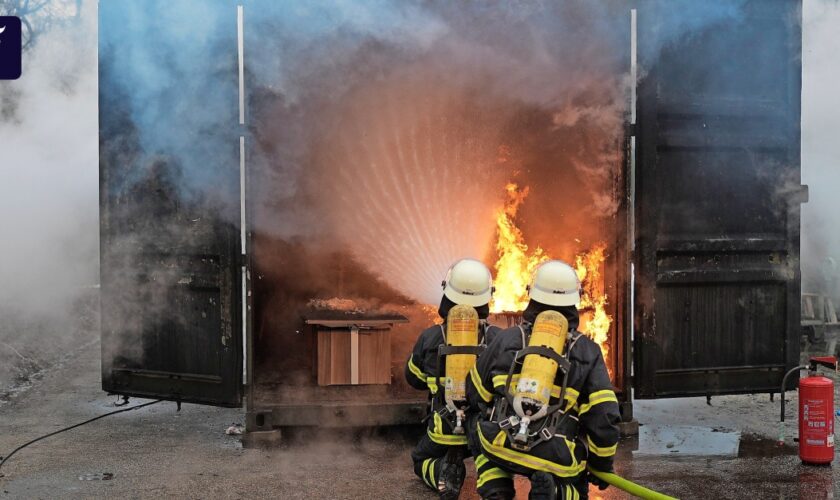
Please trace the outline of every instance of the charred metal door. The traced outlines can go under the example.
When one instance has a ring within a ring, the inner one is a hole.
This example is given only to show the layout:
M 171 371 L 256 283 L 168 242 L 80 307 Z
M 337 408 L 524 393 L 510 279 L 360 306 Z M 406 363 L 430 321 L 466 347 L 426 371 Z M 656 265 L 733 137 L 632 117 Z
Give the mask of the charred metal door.
M 801 33 L 799 1 L 764 0 L 748 2 L 680 2 L 678 9 L 669 1 L 638 2 L 639 83 L 636 170 L 636 241 L 635 396 L 643 398 L 778 391 L 784 370 L 798 364 L 799 348 L 800 269 L 799 264 L 800 210 L 804 191 L 800 184 L 800 137 Z
M 239 407 L 242 393 L 242 243 L 240 232 L 241 105 L 238 95 L 237 9 L 235 4 L 220 2 L 199 6 L 186 2 L 115 0 L 100 4 L 100 172 L 102 387 L 110 393 Z M 198 18 L 182 17 L 191 12 Z

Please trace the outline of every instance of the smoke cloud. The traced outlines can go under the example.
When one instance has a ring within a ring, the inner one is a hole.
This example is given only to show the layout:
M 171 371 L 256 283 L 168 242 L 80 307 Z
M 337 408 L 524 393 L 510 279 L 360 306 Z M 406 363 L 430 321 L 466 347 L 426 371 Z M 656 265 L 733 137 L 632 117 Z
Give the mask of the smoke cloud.
M 320 3 L 256 18 L 246 30 L 253 55 L 248 66 L 257 90 L 249 107 L 255 119 L 258 177 L 256 227 L 284 238 L 304 238 L 312 245 L 332 245 L 349 250 L 355 258 L 407 296 L 430 304 L 439 300 L 439 281 L 453 260 L 471 255 L 492 262 L 496 214 L 504 202 L 506 182 L 512 181 L 531 186 L 531 194 L 523 209 L 540 217 L 522 217 L 526 239 L 557 251 L 575 238 L 596 240 L 604 229 L 600 220 L 611 216 L 616 209 L 611 183 L 621 159 L 624 54 L 619 37 L 626 33 L 630 15 L 591 3 L 575 2 L 558 5 L 477 6 L 418 3 L 400 6 L 387 2 L 362 2 L 324 17 Z
M 502 205 L 508 180 L 530 186 L 530 194 L 519 213 L 526 240 L 564 258 L 608 235 L 616 204 L 615 170 L 621 160 L 628 66 L 629 14 L 623 2 L 491 3 L 465 4 L 373 0 L 361 2 L 248 2 L 245 11 L 247 104 L 255 231 L 282 248 L 332 257 L 330 250 L 349 253 L 353 262 L 409 298 L 433 304 L 439 299 L 439 281 L 450 262 L 465 255 L 492 260 L 495 211 Z M 79 23 L 46 33 L 25 59 L 24 78 L 0 85 L 0 226 L 5 237 L 0 256 L 0 302 L 36 312 L 66 303 L 78 286 L 97 281 L 97 99 L 95 3 L 86 2 Z M 110 143 L 112 156 L 126 159 L 125 191 L 164 162 L 180 198 L 191 199 L 237 168 L 237 106 L 235 6 L 228 11 L 197 0 L 145 2 L 111 0 L 122 5 L 101 21 L 110 31 L 102 56 L 107 65 L 103 81 L 120 98 L 102 104 L 123 110 L 125 122 L 116 123 L 132 141 Z M 836 253 L 839 238 L 832 231 L 832 188 L 840 184 L 832 160 L 838 156 L 828 135 L 836 128 L 833 54 L 838 52 L 833 30 L 839 20 L 837 3 L 806 0 L 803 111 L 803 182 L 811 185 L 811 203 L 804 207 L 803 267 Z M 640 38 L 667 44 L 725 18 L 739 16 L 741 2 L 684 2 L 673 2 L 673 19 L 660 25 L 658 35 Z M 220 210 L 236 223 L 239 211 Z M 327 282 L 319 293 L 331 293 Z
M 591 2 L 459 4 L 372 0 L 357 2 L 318 1 L 293 4 L 256 0 L 245 5 L 245 54 L 248 103 L 247 120 L 253 134 L 248 160 L 252 178 L 253 229 L 284 240 L 347 249 L 358 262 L 411 298 L 434 303 L 439 292 L 435 285 L 451 262 L 466 255 L 494 261 L 495 214 L 502 204 L 507 181 L 530 186 L 530 195 L 520 212 L 522 230 L 530 245 L 541 245 L 551 255 L 567 258 L 608 236 L 621 194 L 615 178 L 621 164 L 629 66 L 629 10 L 624 2 Z M 125 155 L 122 141 L 111 141 L 128 183 L 146 180 L 151 158 L 164 158 L 185 199 L 222 184 L 237 160 L 234 143 L 237 106 L 235 11 L 192 0 L 142 3 L 114 0 L 103 16 L 103 51 L 104 83 L 115 97 L 103 104 L 125 108 L 133 154 Z M 665 20 L 651 39 L 663 45 L 722 19 L 738 15 L 741 2 L 681 2 L 666 3 Z M 235 224 L 238 213 L 221 195 L 222 214 Z
M 803 291 L 839 293 L 840 267 L 832 266 L 828 258 L 840 263 L 840 212 L 836 203 L 837 191 L 840 186 L 840 143 L 835 139 L 840 126 L 840 95 L 837 91 L 836 83 L 840 78 L 840 64 L 836 56 L 840 48 L 840 40 L 837 36 L 837 28 L 840 24 L 840 3 L 829 0 L 805 0 L 803 11 L 803 82 L 802 105 L 802 183 L 809 185 L 810 201 L 803 206 L 802 247 Z
M 44 20 L 35 26 L 51 26 L 50 30 L 36 33 L 37 41 L 23 56 L 23 74 L 19 80 L 0 82 L 0 248 L 0 403 L 58 360 L 98 337 L 96 291 L 93 287 L 98 281 L 98 194 L 96 2 L 85 2 L 79 17 Z M 58 17 L 62 11 L 50 6 L 43 11 Z
M 3 236 L 0 248 L 0 304 L 9 309 L 32 313 L 42 313 L 65 306 L 81 285 L 94 285 L 98 280 L 98 202 L 97 93 L 96 2 L 86 2 L 80 18 L 41 34 L 36 45 L 24 54 L 24 70 L 20 80 L 0 82 L 0 232 Z

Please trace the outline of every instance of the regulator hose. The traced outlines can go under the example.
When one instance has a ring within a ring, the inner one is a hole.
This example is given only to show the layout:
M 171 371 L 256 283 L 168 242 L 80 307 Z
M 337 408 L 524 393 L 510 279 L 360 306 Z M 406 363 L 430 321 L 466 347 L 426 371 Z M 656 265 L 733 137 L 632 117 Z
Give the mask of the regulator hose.
M 613 486 L 639 498 L 646 500 L 677 500 L 676 498 L 651 490 L 621 477 L 613 473 L 602 472 L 590 467 L 588 469 L 593 475 Z

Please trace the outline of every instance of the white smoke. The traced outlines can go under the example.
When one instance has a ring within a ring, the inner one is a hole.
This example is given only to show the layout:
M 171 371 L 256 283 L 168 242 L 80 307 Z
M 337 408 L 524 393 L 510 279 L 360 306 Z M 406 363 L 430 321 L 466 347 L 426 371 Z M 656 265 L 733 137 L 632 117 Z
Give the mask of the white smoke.
M 44 32 L 33 49 L 24 55 L 24 71 L 21 80 L 0 83 L 0 250 L 0 303 L 37 311 L 64 303 L 76 287 L 97 282 L 98 262 L 97 97 L 96 2 L 86 1 L 79 21 Z M 835 89 L 840 73 L 840 63 L 836 58 L 840 45 L 835 27 L 840 26 L 840 4 L 835 0 L 804 0 L 803 20 L 802 181 L 810 186 L 810 202 L 803 206 L 803 263 L 806 284 L 825 258 L 833 256 L 840 261 L 840 237 L 835 192 L 840 186 L 840 144 L 834 137 L 840 125 L 840 96 Z M 424 46 L 442 32 L 440 23 L 428 22 L 420 44 Z
M 840 126 L 840 94 L 837 90 L 837 83 L 840 79 L 840 59 L 836 58 L 840 50 L 840 3 L 835 0 L 805 0 L 803 6 L 803 78 L 802 101 L 802 182 L 810 188 L 810 201 L 802 208 L 802 249 L 803 291 L 822 291 L 826 284 L 826 259 L 832 258 L 840 262 L 840 205 L 837 200 L 840 187 L 840 142 L 837 137 Z M 838 281 L 836 271 L 832 281 Z
M 89 1 L 84 4 L 80 17 L 60 24 L 41 34 L 32 49 L 23 54 L 23 75 L 19 80 L 0 82 L 0 228 L 0 302 L 5 312 L 40 313 L 59 308 L 69 303 L 81 286 L 98 282 L 98 214 L 97 21 L 96 2 Z

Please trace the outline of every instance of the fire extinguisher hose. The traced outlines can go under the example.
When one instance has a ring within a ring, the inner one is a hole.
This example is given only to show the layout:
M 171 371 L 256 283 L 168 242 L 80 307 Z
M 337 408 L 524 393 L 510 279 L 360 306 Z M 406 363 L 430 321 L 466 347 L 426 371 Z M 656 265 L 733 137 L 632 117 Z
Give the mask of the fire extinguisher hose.
M 593 475 L 615 487 L 644 500 L 677 500 L 676 498 L 654 491 L 623 478 L 615 474 L 599 471 L 590 467 L 589 470 Z
M 785 420 L 785 394 L 788 377 L 808 367 L 807 365 L 802 365 L 791 369 L 783 376 L 782 384 L 780 389 L 781 411 L 780 417 L 779 438 L 778 443 L 782 446 L 785 442 L 784 422 Z

